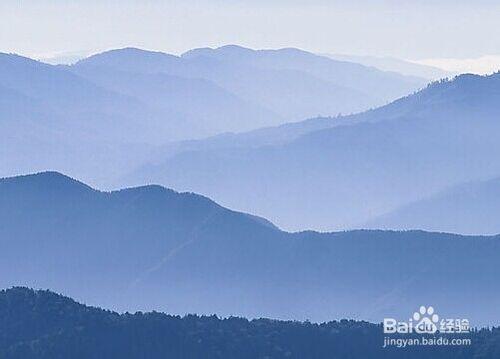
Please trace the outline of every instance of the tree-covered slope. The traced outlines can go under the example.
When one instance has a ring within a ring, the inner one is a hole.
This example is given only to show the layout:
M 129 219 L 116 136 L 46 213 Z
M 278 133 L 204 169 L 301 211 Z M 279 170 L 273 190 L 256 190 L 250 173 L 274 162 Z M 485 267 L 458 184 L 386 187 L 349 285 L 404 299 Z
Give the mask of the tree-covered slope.
M 82 305 L 69 298 L 47 291 L 36 291 L 26 288 L 18 287 L 0 291 L 0 356 L 5 359 L 110 358 L 133 359 L 137 358 L 206 359 L 221 359 L 294 358 L 298 359 L 373 358 L 464 358 L 496 358 L 500 352 L 500 337 L 498 329 L 484 330 L 463 336 L 472 340 L 472 346 L 439 346 L 396 348 L 383 348 L 383 337 L 381 326 L 365 322 L 345 320 L 317 324 L 306 322 L 279 321 L 266 319 L 250 320 L 234 317 L 223 319 L 213 316 L 208 317 L 192 315 L 181 317 L 154 312 L 148 313 L 122 314 Z

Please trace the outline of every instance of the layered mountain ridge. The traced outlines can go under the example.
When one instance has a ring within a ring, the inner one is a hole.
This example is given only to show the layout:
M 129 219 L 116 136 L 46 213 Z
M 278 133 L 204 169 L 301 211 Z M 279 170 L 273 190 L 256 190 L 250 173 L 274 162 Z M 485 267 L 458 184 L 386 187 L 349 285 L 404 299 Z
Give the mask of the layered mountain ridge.
M 52 169 L 67 173 L 101 187 L 110 188 L 116 184 L 116 180 L 148 160 L 157 149 L 174 141 L 199 139 L 228 132 L 240 132 L 287 123 L 319 115 L 330 116 L 364 110 L 384 103 L 424 85 L 426 80 L 391 75 L 365 67 L 322 58 L 311 53 L 299 52 L 309 61 L 304 63 L 293 56 L 282 56 L 282 51 L 268 53 L 245 49 L 254 59 L 264 55 L 266 60 L 276 58 L 277 64 L 254 66 L 243 57 L 238 61 L 225 59 L 233 56 L 224 49 L 213 49 L 218 58 L 203 56 L 178 56 L 132 48 L 125 48 L 94 55 L 73 65 L 51 65 L 13 54 L 0 54 L 0 130 L 2 134 L 0 150 L 0 177 Z M 357 72 L 357 88 L 350 87 L 340 79 L 350 67 Z M 372 83 L 376 80 L 378 84 L 377 96 L 360 90 L 363 83 Z M 323 63 L 324 73 L 311 74 L 315 60 Z
M 203 193 L 225 205 L 258 214 L 268 218 L 282 228 L 296 230 L 307 228 L 326 230 L 357 228 L 372 219 L 411 202 L 417 201 L 452 186 L 467 182 L 497 177 L 500 173 L 498 135 L 500 131 L 500 73 L 488 76 L 462 75 L 452 80 L 439 81 L 416 93 L 405 97 L 385 106 L 359 114 L 327 120 L 319 119 L 295 124 L 294 133 L 287 128 L 276 128 L 242 146 L 246 139 L 243 134 L 227 138 L 212 139 L 189 144 L 186 149 L 166 150 L 162 162 L 157 155 L 156 163 L 141 167 L 127 179 L 135 183 L 152 181 L 176 188 Z M 271 133 L 275 143 L 267 140 L 257 147 L 252 145 Z M 284 141 L 279 139 L 281 134 L 288 134 Z
M 264 219 L 226 209 L 203 196 L 172 191 L 159 186 L 148 186 L 109 192 L 100 192 L 61 174 L 51 172 L 0 180 L 0 246 L 0 288 L 22 285 L 37 288 L 49 288 L 66 293 L 86 303 L 100 305 L 119 311 L 166 310 L 174 314 L 191 313 L 229 315 L 322 321 L 337 318 L 355 318 L 378 321 L 387 316 L 404 317 L 424 303 L 432 303 L 445 316 L 464 316 L 478 325 L 490 323 L 495 316 L 494 301 L 500 291 L 497 278 L 500 243 L 498 236 L 484 237 L 422 232 L 362 231 L 323 233 L 308 231 L 292 233 L 281 231 Z

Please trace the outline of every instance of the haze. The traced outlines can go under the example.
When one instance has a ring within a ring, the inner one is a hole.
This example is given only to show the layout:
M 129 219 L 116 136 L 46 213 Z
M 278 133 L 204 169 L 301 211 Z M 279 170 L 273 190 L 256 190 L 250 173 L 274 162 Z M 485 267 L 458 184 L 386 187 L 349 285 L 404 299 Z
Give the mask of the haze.
M 344 2 L 319 0 L 311 1 L 248 1 L 206 0 L 136 1 L 67 1 L 63 0 L 21 1 L 7 0 L 0 3 L 0 51 L 17 53 L 38 58 L 78 56 L 118 47 L 133 46 L 178 54 L 192 48 L 207 46 L 214 47 L 232 43 L 255 48 L 296 47 L 320 53 L 386 56 L 422 61 L 432 60 L 434 65 L 456 72 L 456 62 L 466 59 L 466 71 L 480 73 L 495 71 L 496 63 L 485 68 L 482 57 L 500 55 L 499 31 L 500 5 L 497 1 L 440 1 L 438 5 L 430 1 L 421 2 L 381 0 Z M 479 59 L 476 67 L 474 59 Z

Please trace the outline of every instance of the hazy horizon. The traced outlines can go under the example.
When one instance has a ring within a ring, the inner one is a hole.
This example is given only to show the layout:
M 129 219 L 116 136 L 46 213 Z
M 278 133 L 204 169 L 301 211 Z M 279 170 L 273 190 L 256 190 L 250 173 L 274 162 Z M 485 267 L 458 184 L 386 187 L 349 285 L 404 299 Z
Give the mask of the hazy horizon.
M 491 74 L 500 70 L 500 55 L 486 55 L 474 58 L 427 58 L 419 60 L 400 58 L 388 56 L 372 56 L 364 54 L 348 54 L 330 53 L 329 55 L 350 56 L 348 55 L 384 60 L 397 60 L 406 61 L 414 64 L 427 66 L 448 72 L 452 74 L 471 73 L 481 75 L 486 75 Z M 162 49 L 143 48 L 130 45 L 116 48 L 110 48 L 98 50 L 88 50 L 64 52 L 45 53 L 30 55 L 22 55 L 54 65 L 66 65 L 73 64 L 80 60 L 88 57 L 94 55 L 108 51 L 125 48 L 139 48 L 146 51 L 161 52 L 179 56 L 186 52 L 173 53 L 160 50 Z M 254 50 L 272 50 L 286 48 L 284 47 L 279 47 L 275 48 L 250 48 Z M 214 49 L 220 47 L 228 46 L 232 45 L 246 47 L 240 44 L 221 44 L 223 45 L 210 47 Z M 293 47 L 301 50 L 308 51 L 301 48 Z M 327 55 L 319 52 L 318 55 Z
M 293 47 L 316 53 L 343 54 L 362 56 L 391 57 L 415 61 L 455 72 L 487 73 L 496 70 L 500 59 L 500 46 L 496 40 L 499 34 L 500 4 L 487 0 L 471 3 L 467 1 L 443 1 L 436 5 L 428 1 L 418 3 L 375 0 L 363 5 L 361 1 L 346 3 L 317 0 L 311 2 L 274 0 L 269 2 L 240 0 L 235 2 L 220 0 L 210 2 L 201 0 L 177 1 L 92 1 L 18 1 L 8 0 L 0 3 L 0 12 L 5 14 L 0 25 L 0 52 L 11 52 L 38 59 L 45 59 L 73 54 L 89 54 L 115 48 L 136 47 L 175 54 L 180 54 L 192 48 L 215 47 L 232 44 L 258 49 Z

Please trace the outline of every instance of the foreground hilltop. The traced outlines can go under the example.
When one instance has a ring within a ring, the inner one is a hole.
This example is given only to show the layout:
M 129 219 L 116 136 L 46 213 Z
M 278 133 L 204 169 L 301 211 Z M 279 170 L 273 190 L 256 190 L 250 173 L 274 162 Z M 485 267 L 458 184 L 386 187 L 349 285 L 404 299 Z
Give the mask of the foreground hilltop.
M 192 315 L 181 317 L 154 312 L 150 313 L 122 314 L 82 305 L 69 298 L 47 291 L 36 291 L 26 288 L 16 288 L 0 291 L 0 357 L 7 359 L 37 359 L 70 358 L 74 359 L 111 358 L 133 359 L 137 358 L 216 359 L 294 358 L 298 359 L 375 358 L 422 358 L 452 358 L 456 359 L 477 357 L 494 359 L 500 350 L 500 334 L 498 329 L 479 331 L 467 336 L 472 338 L 472 346 L 440 347 L 382 348 L 383 338 L 381 327 L 371 323 L 343 320 L 319 324 L 277 321 L 265 319 L 251 320 L 233 317 L 225 319 Z

